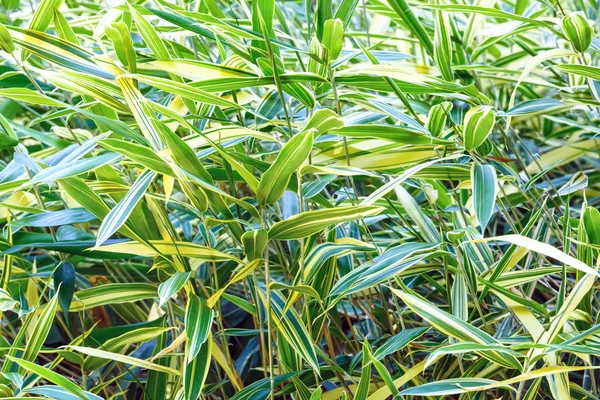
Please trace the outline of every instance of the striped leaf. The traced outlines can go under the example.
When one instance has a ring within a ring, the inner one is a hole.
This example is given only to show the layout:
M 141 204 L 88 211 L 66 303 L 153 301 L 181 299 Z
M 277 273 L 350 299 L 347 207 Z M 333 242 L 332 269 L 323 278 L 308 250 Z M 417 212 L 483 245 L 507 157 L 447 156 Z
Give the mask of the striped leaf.
M 417 339 L 427 332 L 429 328 L 414 328 L 412 329 L 404 329 L 398 334 L 390 338 L 382 345 L 372 354 L 372 358 L 378 361 L 382 360 L 386 356 L 392 353 L 400 350 L 406 346 L 411 342 Z
M 495 207 L 497 182 L 496 172 L 493 166 L 489 165 L 485 165 L 473 164 L 471 172 L 471 177 L 473 196 L 473 204 L 477 218 L 480 224 L 481 231 L 484 231 L 491 217 Z
M 465 116 L 463 136 L 465 148 L 468 150 L 473 150 L 480 146 L 487 138 L 491 134 L 495 121 L 495 117 L 491 108 L 489 107 L 482 106 L 480 107 L 475 107 L 470 109 Z
M 6 290 L 2 289 L 0 289 L 0 312 L 11 310 L 19 304 L 18 300 L 13 299 L 11 295 Z
M 7 356 L 7 358 L 17 364 L 22 368 L 41 377 L 46 380 L 55 384 L 66 390 L 77 397 L 84 400 L 89 400 L 87 393 L 72 381 L 62 375 L 29 361 L 10 356 Z
M 269 239 L 289 240 L 303 238 L 315 234 L 329 226 L 341 223 L 379 214 L 384 210 L 382 207 L 372 206 L 351 206 L 313 211 L 308 211 L 279 222 L 273 225 L 269 231 Z
M 469 324 L 437 308 L 430 303 L 411 294 L 392 288 L 392 292 L 403 300 L 408 307 L 415 313 L 430 323 L 432 326 L 443 334 L 457 339 L 464 342 L 472 342 L 484 345 L 501 345 L 501 343 L 488 334 Z M 507 368 L 516 369 L 520 370 L 521 366 L 514 356 L 492 350 L 481 352 L 481 355 L 493 362 Z
M 361 203 L 361 205 L 372 205 L 378 200 L 382 198 L 396 187 L 404 182 L 412 176 L 416 174 L 424 169 L 429 167 L 444 160 L 453 159 L 458 157 L 456 156 L 448 156 L 448 157 L 432 160 L 428 162 L 422 163 L 413 167 L 409 168 L 401 174 L 396 178 L 392 180 L 388 183 L 380 187 L 365 199 Z
M 304 281 L 311 282 L 325 262 L 333 257 L 342 257 L 353 253 L 366 252 L 373 252 L 377 250 L 372 245 L 350 238 L 342 238 L 333 243 L 324 243 L 316 246 L 306 258 L 305 263 L 305 272 Z
M 242 241 L 247 259 L 251 261 L 260 258 L 262 258 L 264 250 L 267 244 L 268 238 L 268 234 L 266 230 L 262 229 L 256 229 L 258 230 L 247 231 L 242 237 Z
M 40 32 L 11 26 L 8 27 L 15 44 L 27 51 L 41 58 L 59 66 L 72 70 L 110 79 L 114 77 L 113 74 L 99 67 L 92 59 L 92 53 L 76 45 L 50 35 Z
M 98 144 L 110 151 L 121 154 L 135 162 L 158 173 L 166 175 L 173 176 L 174 174 L 171 168 L 163 159 L 150 149 L 144 146 L 115 139 L 105 139 L 98 142 Z
M 119 21 L 105 27 L 105 33 L 112 43 L 118 58 L 125 67 L 130 73 L 135 73 L 137 65 L 136 55 L 128 26 L 123 21 Z
M 75 298 L 71 304 L 70 311 L 75 312 L 110 304 L 120 304 L 133 302 L 157 297 L 157 287 L 151 284 L 141 283 L 113 283 L 85 289 L 75 292 Z
M 444 79 L 448 81 L 453 81 L 454 77 L 452 69 L 452 42 L 450 22 L 449 16 L 445 12 L 438 10 L 433 10 L 435 24 L 434 37 L 433 58 Z
M 488 344 L 486 345 L 468 342 L 463 342 L 441 347 L 430 353 L 426 361 L 426 368 L 438 361 L 443 356 L 451 354 L 461 354 L 475 352 L 493 351 L 499 353 L 509 354 L 515 357 L 524 357 L 520 353 L 505 347 L 499 344 L 493 345 Z
M 486 241 L 500 241 L 507 242 L 526 249 L 560 261 L 586 274 L 600 276 L 600 273 L 586 264 L 567 254 L 546 243 L 543 243 L 524 236 L 514 234 L 516 235 L 504 235 L 486 239 Z
M 313 143 L 316 137 L 330 130 L 341 127 L 342 123 L 340 119 L 335 114 L 328 110 L 318 110 L 308 122 L 301 133 L 297 134 L 284 145 L 275 161 L 263 175 L 257 189 L 257 198 L 260 204 L 265 204 L 274 203 L 279 200 L 284 193 L 293 174 L 308 157 L 310 155 Z
M 158 288 L 159 304 L 161 307 L 187 283 L 192 274 L 191 270 L 190 272 L 176 272 L 174 275 L 164 282 L 160 284 Z
M 189 363 L 196 357 L 201 349 L 201 346 L 205 343 L 209 336 L 214 316 L 213 310 L 208 306 L 207 301 L 193 294 L 190 294 L 188 300 L 185 318 L 185 327 L 188 340 L 187 361 Z
M 285 144 L 274 163 L 271 166 L 263 175 L 257 189 L 257 198 L 261 204 L 265 204 L 277 202 L 283 195 L 290 181 L 292 175 L 309 156 L 316 133 L 312 130 L 306 130 L 296 135 L 289 141 Z
M 389 5 L 405 23 L 412 34 L 417 37 L 421 44 L 430 55 L 433 55 L 434 51 L 433 43 L 423 26 L 418 20 L 405 0 L 391 0 Z
M 52 21 L 54 15 L 53 12 L 54 9 L 58 9 L 62 4 L 64 0 L 42 0 L 39 4 L 34 14 L 29 23 L 28 28 L 32 30 L 44 32 L 48 27 Z
M 403 127 L 383 125 L 347 125 L 331 132 L 338 135 L 350 138 L 370 138 L 379 139 L 396 142 L 400 144 L 411 145 L 440 144 L 451 144 L 452 142 L 427 135 L 411 127 Z
M 188 99 L 222 107 L 242 108 L 238 104 L 224 99 L 218 96 L 198 88 L 171 80 L 155 77 L 151 77 L 140 75 L 132 75 L 137 80 L 172 94 L 184 97 Z
M 54 181 L 78 175 L 95 169 L 115 161 L 121 156 L 119 154 L 111 153 L 107 153 L 94 157 L 80 159 L 44 169 L 33 177 L 28 184 L 31 185 L 41 182 L 49 184 L 55 183 Z
M 373 264 L 366 264 L 356 269 L 339 280 L 333 288 L 329 295 L 333 296 L 358 292 L 394 278 L 398 274 L 415 265 L 426 258 L 431 257 L 433 250 L 439 245 L 428 243 L 407 243 L 388 250 L 374 260 Z
M 154 171 L 146 170 L 138 178 L 134 183 L 129 191 L 123 198 L 105 217 L 99 230 L 95 248 L 100 246 L 108 239 L 124 224 L 125 224 L 131 213 L 146 192 L 149 186 L 156 175 Z
M 47 96 L 31 90 L 26 88 L 6 88 L 4 89 L 0 89 L 0 95 L 4 97 L 18 101 L 21 101 L 34 104 L 58 107 L 62 107 L 65 105 L 59 101 Z
M 368 396 L 370 386 L 371 376 L 372 363 L 371 361 L 372 355 L 370 347 L 368 341 L 365 339 L 363 346 L 362 369 L 360 378 L 356 393 L 354 398 L 357 400 L 366 400 Z
M 229 281 L 209 298 L 207 302 L 208 306 L 212 308 L 217 303 L 219 299 L 224 293 L 229 286 L 237 282 L 241 281 L 252 273 L 257 267 L 261 265 L 263 261 L 262 258 L 257 258 L 245 265 L 235 272 Z
M 97 250 L 110 253 L 119 253 L 132 254 L 144 257 L 154 257 L 160 254 L 165 255 L 179 255 L 205 261 L 233 261 L 240 262 L 237 258 L 226 254 L 214 249 L 188 242 L 172 242 L 168 240 L 150 240 L 147 244 L 130 241 L 100 246 Z
M 153 340 L 158 336 L 170 330 L 169 328 L 160 328 L 151 327 L 147 328 L 133 329 L 118 336 L 110 339 L 101 344 L 104 351 L 116 353 L 123 353 L 130 345 L 144 343 Z M 84 362 L 83 367 L 87 370 L 97 370 L 107 364 L 110 360 L 102 358 L 92 357 L 87 357 Z
M 166 60 L 170 58 L 170 55 L 163 41 L 158 34 L 156 30 L 142 15 L 138 10 L 137 6 L 128 3 L 130 13 L 134 20 L 137 30 L 144 39 L 145 42 L 150 48 L 156 57 L 160 60 Z
M 89 356 L 101 358 L 128 365 L 170 374 L 177 376 L 182 375 L 179 371 L 165 366 L 137 358 L 116 353 L 93 348 L 80 346 L 69 345 L 68 348 L 75 351 Z
M 569 13 L 563 17 L 561 24 L 564 34 L 571 43 L 574 50 L 580 53 L 584 52 L 588 49 L 592 42 L 593 33 L 593 29 L 585 17 L 585 16 L 579 13 Z
M 38 318 L 27 342 L 21 358 L 26 361 L 35 361 L 43 345 L 47 338 L 53 323 L 56 314 L 58 303 L 58 292 L 50 300 L 43 309 Z
M 283 335 L 284 340 L 293 348 L 295 352 L 305 360 L 315 372 L 319 372 L 319 364 L 313 344 L 309 334 L 300 316 L 293 307 L 286 308 L 286 300 L 280 292 L 273 290 L 271 293 L 271 305 L 272 315 L 279 334 Z M 258 292 L 265 308 L 267 306 L 266 301 L 266 292 L 260 287 Z
M 210 368 L 211 352 L 213 345 L 212 337 L 209 337 L 198 350 L 199 350 L 196 356 L 190 362 L 186 362 L 184 369 L 184 395 L 185 400 L 194 400 L 198 399 L 201 393 Z M 188 341 L 188 347 L 190 344 Z

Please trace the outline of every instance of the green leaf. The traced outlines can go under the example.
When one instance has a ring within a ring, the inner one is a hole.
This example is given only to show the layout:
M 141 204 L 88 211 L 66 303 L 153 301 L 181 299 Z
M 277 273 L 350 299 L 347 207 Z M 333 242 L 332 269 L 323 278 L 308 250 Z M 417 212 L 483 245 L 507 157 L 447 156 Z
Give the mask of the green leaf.
M 19 101 L 36 104 L 37 105 L 42 105 L 59 107 L 63 107 L 63 103 L 59 101 L 29 89 L 25 88 L 6 88 L 4 89 L 0 89 L 0 96 Z
M 486 106 L 482 106 L 476 107 L 470 109 L 465 116 L 463 136 L 464 138 L 464 145 L 467 150 L 473 150 L 480 146 L 487 138 L 491 134 L 495 121 L 495 117 L 491 108 Z
M 252 273 L 263 262 L 262 258 L 257 258 L 241 267 L 224 286 L 217 291 L 208 299 L 207 303 L 211 308 L 215 306 L 221 296 L 225 297 L 230 301 L 235 303 L 237 301 L 227 295 L 225 291 L 229 286 L 237 282 L 241 281 Z M 246 308 L 246 303 L 240 299 L 241 303 L 237 305 L 245 309 L 252 314 L 255 314 L 255 308 L 252 312 L 252 306 L 248 303 Z M 239 305 L 243 303 L 245 305 Z
M 452 108 L 452 103 L 445 101 L 430 108 L 427 124 L 427 129 L 431 134 L 432 136 L 439 137 L 443 132 L 446 124 L 447 118 Z
M 515 377 L 501 381 L 479 378 L 463 378 L 443 380 L 436 382 L 432 382 L 404 390 L 401 394 L 410 395 L 447 395 L 489 390 L 496 388 L 505 388 L 512 389 L 509 385 L 546 376 L 546 377 L 562 373 L 566 373 L 586 369 L 597 368 L 595 367 L 579 367 L 558 366 L 554 367 L 546 367 L 533 371 L 524 373 Z
M 10 34 L 3 24 L 0 24 L 0 48 L 4 51 L 10 54 L 14 52 L 15 48 L 13 40 Z
M 123 22 L 119 21 L 105 27 L 105 33 L 112 42 L 116 53 L 120 61 L 130 73 L 135 73 L 137 64 L 136 55 L 132 39 L 127 25 Z
M 358 0 L 342 0 L 337 9 L 333 18 L 342 20 L 344 28 L 348 26 L 350 22 L 358 3 Z
M 198 350 L 197 354 L 191 361 L 186 363 L 184 369 L 184 386 L 185 400 L 194 400 L 198 399 L 201 393 L 210 368 L 211 350 L 213 343 L 212 337 L 209 337 Z M 188 347 L 190 344 L 188 341 Z
M 13 299 L 11 295 L 6 290 L 2 289 L 0 289 L 0 312 L 11 310 L 19 304 L 18 300 Z
M 493 351 L 499 353 L 509 354 L 515 357 L 522 357 L 521 354 L 513 350 L 507 348 L 502 345 L 498 344 L 493 345 L 487 344 L 486 345 L 477 343 L 464 342 L 449 345 L 441 347 L 430 353 L 427 359 L 426 368 L 437 362 L 438 359 L 446 355 L 453 354 L 461 354 L 475 352 Z
M 445 335 L 453 337 L 464 342 L 473 342 L 484 345 L 501 345 L 500 342 L 485 332 L 441 310 L 430 303 L 418 297 L 408 293 L 394 289 L 391 291 L 403 300 L 410 309 L 427 321 L 436 329 Z M 490 350 L 481 353 L 484 357 L 497 364 L 507 368 L 520 370 L 521 366 L 517 360 L 512 355 Z
M 571 74 L 579 75 L 588 78 L 596 80 L 600 80 L 600 67 L 583 65 L 569 64 L 563 64 L 556 66 L 560 71 Z
M 600 242 L 600 211 L 593 207 L 586 207 L 582 217 L 584 226 L 590 243 L 598 245 Z
M 435 61 L 444 79 L 448 81 L 453 81 L 454 75 L 452 69 L 452 35 L 451 33 L 449 16 L 445 12 L 438 10 L 433 10 L 434 15 L 435 27 L 433 55 Z
M 377 215 L 382 212 L 385 208 L 374 206 L 350 206 L 348 207 L 343 207 L 313 211 L 308 211 L 294 216 L 273 225 L 269 230 L 269 239 L 288 240 L 303 238 L 315 234 L 329 226 L 370 216 Z
M 433 255 L 433 250 L 439 245 L 435 243 L 417 243 L 406 243 L 387 250 L 380 256 L 374 259 L 372 263 L 366 264 L 358 268 L 341 278 L 332 289 L 329 296 L 341 295 L 345 295 L 362 291 L 378 284 L 388 281 L 404 271 Z
M 561 24 L 565 35 L 571 43 L 575 51 L 582 53 L 586 51 L 591 46 L 593 35 L 593 28 L 587 20 L 585 16 L 580 13 L 569 13 L 563 17 Z
M 171 58 L 167 48 L 158 34 L 156 29 L 142 16 L 137 7 L 131 4 L 128 4 L 131 15 L 132 16 L 138 31 L 144 39 L 145 42 L 150 48 L 156 57 L 160 60 L 165 60 Z
M 187 283 L 192 274 L 191 270 L 190 272 L 177 272 L 167 280 L 159 285 L 158 289 L 159 301 L 159 305 L 161 307 Z
M 511 20 L 535 24 L 539 26 L 546 26 L 550 25 L 546 21 L 533 19 L 534 18 L 528 18 L 490 7 L 485 7 L 474 5 L 450 4 L 444 4 L 442 5 L 430 5 L 429 8 L 443 10 L 448 12 L 463 13 L 474 13 L 495 18 Z
M 113 79 L 113 74 L 98 66 L 92 59 L 93 54 L 77 45 L 44 33 L 33 30 L 25 29 L 14 26 L 6 27 L 10 32 L 15 44 L 19 46 L 28 52 L 59 66 L 72 70 L 85 73 L 89 73 L 99 77 Z M 45 9 L 46 15 L 52 15 L 52 9 Z M 52 0 L 43 2 L 48 5 Z M 18 89 L 22 91 L 26 89 Z
M 410 32 L 418 39 L 429 55 L 433 55 L 434 51 L 434 46 L 422 23 L 418 20 L 405 0 L 389 0 L 389 5 L 403 21 L 407 26 Z
M 166 175 L 173 176 L 174 174 L 170 166 L 158 155 L 150 149 L 148 147 L 115 139 L 103 139 L 97 143 L 108 150 L 109 150 L 123 155 L 135 162 L 158 173 Z
M 85 400 L 89 399 L 85 391 L 72 381 L 62 375 L 31 362 L 11 356 L 7 356 L 8 359 L 16 363 L 21 367 L 34 374 L 38 375 L 44 379 L 57 385 L 81 399 Z
M 446 380 L 439 382 L 434 382 L 407 389 L 401 392 L 405 395 L 416 395 L 414 396 L 427 395 L 440 396 L 447 395 L 470 392 L 477 388 L 484 387 L 488 385 L 492 385 L 496 383 L 494 380 L 481 378 L 458 378 L 456 379 Z
M 75 312 L 105 305 L 129 303 L 141 300 L 155 298 L 157 297 L 157 289 L 155 285 L 144 283 L 112 283 L 84 289 L 74 293 L 75 298 L 71 304 L 70 311 Z
M 121 156 L 114 153 L 106 153 L 95 157 L 85 158 L 77 160 L 71 162 L 61 163 L 58 165 L 44 169 L 33 177 L 28 183 L 28 185 L 33 185 L 39 183 L 45 183 L 50 184 L 57 180 L 75 176 L 87 172 L 116 161 Z
M 319 369 L 319 364 L 313 344 L 309 334 L 299 315 L 294 308 L 290 307 L 286 308 L 286 302 L 284 296 L 279 292 L 274 289 L 271 293 L 271 304 L 272 316 L 279 332 L 292 349 L 308 363 L 314 371 L 318 373 Z M 258 292 L 265 308 L 267 306 L 266 301 L 267 301 L 266 292 L 260 287 Z
M 135 242 L 131 241 L 100 246 L 97 250 L 112 253 L 117 253 L 132 254 L 143 257 L 154 257 L 160 254 L 165 255 L 179 255 L 205 261 L 233 261 L 240 262 L 237 258 L 214 249 L 188 242 L 180 241 L 173 242 L 169 240 L 149 240 L 148 244 Z
M 22 217 L 9 223 L 11 226 L 16 228 L 21 227 L 40 227 L 59 226 L 93 221 L 97 219 L 95 215 L 82 208 L 72 208 L 56 211 L 49 211 Z
M 122 199 L 106 216 L 103 221 L 98 233 L 95 249 L 99 247 L 108 239 L 126 222 L 134 208 L 145 194 L 149 186 L 156 175 L 154 171 L 147 170 L 140 175 L 126 195 Z
M 188 300 L 185 318 L 185 327 L 188 340 L 187 361 L 189 364 L 197 356 L 201 349 L 201 347 L 207 340 L 209 336 L 214 316 L 213 310 L 208 306 L 207 301 L 193 294 L 190 294 Z
M 320 43 L 329 51 L 327 61 L 330 62 L 335 61 L 339 56 L 343 47 L 344 26 L 340 19 L 330 19 L 325 22 L 323 28 L 323 37 Z
M 152 77 L 141 75 L 132 75 L 132 77 L 139 81 L 165 91 L 172 94 L 184 97 L 188 99 L 222 107 L 230 107 L 238 109 L 243 108 L 236 103 L 222 98 L 220 96 L 214 95 L 206 91 L 187 84 L 177 82 L 172 80 L 156 77 Z
M 285 144 L 274 163 L 271 166 L 263 175 L 257 189 L 257 198 L 261 204 L 276 203 L 284 193 L 293 174 L 308 157 L 310 153 L 315 136 L 314 130 L 306 130 L 294 136 L 290 141 Z
M 56 288 L 60 287 L 58 294 L 58 299 L 61 309 L 67 315 L 72 301 L 75 288 L 75 282 L 76 276 L 75 267 L 70 262 L 62 262 L 56 269 L 54 273 L 54 284 Z M 66 320 L 68 324 L 68 319 L 66 319 Z
M 82 180 L 77 178 L 72 177 L 70 178 L 60 179 L 59 182 L 60 186 L 65 190 L 65 192 L 86 209 L 97 217 L 103 219 L 111 210 L 101 197 Z M 137 234 L 124 225 L 120 230 L 120 231 L 130 237 L 138 238 Z
M 400 350 L 406 346 L 411 342 L 417 339 L 427 332 L 429 328 L 414 328 L 410 329 L 404 329 L 398 334 L 390 338 L 382 345 L 372 354 L 372 358 L 378 361 L 382 359 L 386 356 Z
M 505 114 L 511 116 L 533 114 L 531 113 L 536 113 L 557 107 L 566 106 L 563 102 L 549 98 L 543 98 L 534 100 L 526 101 L 517 105 L 506 112 Z
M 267 244 L 268 238 L 268 234 L 266 230 L 262 229 L 256 229 L 258 230 L 247 231 L 242 237 L 242 241 L 247 259 L 251 261 L 260 258 L 262 258 L 264 250 Z
M 396 142 L 400 144 L 411 145 L 434 144 L 449 144 L 452 142 L 422 134 L 422 132 L 418 131 L 413 128 L 383 125 L 348 125 L 331 132 L 338 135 L 353 138 L 371 138 L 387 140 Z
M 530 251 L 533 251 L 545 256 L 553 258 L 589 275 L 600 276 L 598 272 L 581 261 L 559 250 L 555 247 L 518 234 L 511 234 L 485 239 L 487 241 L 502 241 L 510 243 L 514 245 L 522 247 Z
M 21 358 L 26 361 L 34 361 L 37 357 L 44 343 L 45 342 L 52 327 L 56 313 L 59 296 L 59 291 L 57 294 L 53 296 L 43 309 L 35 323 L 30 337 L 25 346 L 25 349 Z
M 471 172 L 471 177 L 473 196 L 473 204 L 477 218 L 480 224 L 481 231 L 484 232 L 487 225 L 493 213 L 495 205 L 497 186 L 498 184 L 495 170 L 493 166 L 487 165 L 473 164 Z
M 368 341 L 365 339 L 363 347 L 362 370 L 358 386 L 354 398 L 357 400 L 366 400 L 368 395 L 371 381 L 371 371 L 372 367 L 371 358 L 372 358 L 371 351 Z
M 300 167 L 309 156 L 312 148 L 313 143 L 316 137 L 330 130 L 340 127 L 342 123 L 340 119 L 329 110 L 320 110 L 315 113 L 302 132 L 297 134 L 284 145 L 275 161 L 263 175 L 257 189 L 257 198 L 260 204 L 276 203 L 284 193 L 294 172 Z
M 52 10 L 60 8 L 64 0 L 42 0 L 38 5 L 34 14 L 29 23 L 28 29 L 44 32 L 50 24 L 52 20 L 54 15 Z
M 93 348 L 80 346 L 69 345 L 68 348 L 80 353 L 90 356 L 101 358 L 112 361 L 151 370 L 168 373 L 177 376 L 182 375 L 179 371 L 165 366 L 137 358 L 116 353 Z

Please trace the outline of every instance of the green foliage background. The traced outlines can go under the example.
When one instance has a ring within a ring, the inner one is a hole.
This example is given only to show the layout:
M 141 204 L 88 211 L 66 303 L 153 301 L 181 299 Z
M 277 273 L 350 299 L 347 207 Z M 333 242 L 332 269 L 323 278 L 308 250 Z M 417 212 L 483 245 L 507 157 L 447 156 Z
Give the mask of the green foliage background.
M 2 266 L 0 278 L 0 398 L 101 399 L 337 399 L 376 400 L 424 397 L 431 399 L 598 399 L 599 301 L 596 281 L 600 241 L 598 123 L 600 79 L 597 2 L 574 0 L 319 0 L 315 1 L 234 0 L 152 1 L 3 0 L 0 30 L 0 209 Z

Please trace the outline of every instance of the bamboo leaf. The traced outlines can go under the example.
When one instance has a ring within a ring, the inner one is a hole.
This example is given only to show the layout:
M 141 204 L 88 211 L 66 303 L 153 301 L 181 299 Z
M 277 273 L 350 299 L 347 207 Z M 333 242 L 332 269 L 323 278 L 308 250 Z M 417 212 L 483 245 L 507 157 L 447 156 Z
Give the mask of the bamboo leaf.
M 129 191 L 117 205 L 105 217 L 98 233 L 95 249 L 99 247 L 127 221 L 133 209 L 138 203 L 146 192 L 149 186 L 157 173 L 147 170 L 140 175 Z
M 211 350 L 213 346 L 212 337 L 209 337 L 198 350 L 197 355 L 188 363 L 186 363 L 184 370 L 184 391 L 186 400 L 196 400 L 200 395 L 210 368 Z
M 176 272 L 174 275 L 164 282 L 160 284 L 158 288 L 159 302 L 159 306 L 163 305 L 185 285 L 188 281 L 192 274 L 192 272 Z
M 213 310 L 209 307 L 205 299 L 202 299 L 193 294 L 189 296 L 185 319 L 186 333 L 188 340 L 188 363 L 191 363 L 201 350 L 201 346 L 206 342 L 209 336 L 212 323 L 214 316 Z
M 141 368 L 163 372 L 177 376 L 181 376 L 180 372 L 171 368 L 137 358 L 97 349 L 87 347 L 70 345 L 68 348 L 83 354 L 94 357 L 102 358 L 127 365 L 132 365 Z
M 88 400 L 87 394 L 76 383 L 57 373 L 31 362 L 21 359 L 15 357 L 7 356 L 7 358 L 32 373 L 36 374 L 45 379 L 61 387 L 81 399 Z
M 484 345 L 501 345 L 498 341 L 486 333 L 455 317 L 435 307 L 428 302 L 408 293 L 393 289 L 393 293 L 402 299 L 411 310 L 419 315 L 430 323 L 443 334 L 454 337 L 464 342 L 473 342 Z M 483 352 L 482 355 L 491 361 L 505 367 L 520 370 L 521 366 L 514 356 L 498 352 L 492 350 Z
M 482 233 L 484 231 L 492 215 L 495 206 L 497 181 L 496 172 L 493 166 L 489 165 L 483 165 L 473 164 L 471 172 L 471 181 L 473 185 L 473 203 L 476 215 L 480 223 Z
M 308 211 L 279 222 L 273 225 L 269 231 L 269 239 L 274 239 L 285 240 L 296 239 L 310 236 L 324 229 L 329 226 L 378 214 L 383 211 L 383 208 L 375 206 L 352 206 L 346 207 L 336 208 L 329 210 Z

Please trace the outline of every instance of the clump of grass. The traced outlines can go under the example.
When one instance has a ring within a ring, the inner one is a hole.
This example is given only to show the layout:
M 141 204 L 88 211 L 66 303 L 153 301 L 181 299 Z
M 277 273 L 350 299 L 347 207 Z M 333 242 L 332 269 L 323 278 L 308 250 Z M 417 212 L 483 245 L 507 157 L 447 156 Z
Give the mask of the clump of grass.
M 253 1 L 236 0 L 96 2 L 52 0 L 4 0 L 0 28 L 0 156 L 1 242 L 0 307 L 2 328 L 0 394 L 4 398 L 102 399 L 336 399 L 375 400 L 423 397 L 434 399 L 597 399 L 599 305 L 596 284 L 600 235 L 598 168 L 598 44 L 594 34 L 598 4 L 575 2 L 474 2 L 381 0 Z

